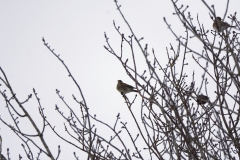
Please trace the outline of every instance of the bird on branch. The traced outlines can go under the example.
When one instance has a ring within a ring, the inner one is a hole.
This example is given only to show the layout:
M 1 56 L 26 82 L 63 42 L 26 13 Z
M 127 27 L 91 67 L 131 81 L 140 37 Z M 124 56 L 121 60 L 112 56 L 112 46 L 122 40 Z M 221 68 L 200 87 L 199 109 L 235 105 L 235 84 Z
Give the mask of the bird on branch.
M 117 87 L 116 87 L 119 92 L 123 95 L 124 95 L 131 92 L 138 92 L 138 91 L 134 89 L 136 88 L 132 86 L 122 82 L 121 80 L 118 80 Z
M 237 26 L 232 26 L 225 22 L 224 23 L 220 17 L 216 17 L 216 18 L 213 24 L 213 29 L 217 31 L 217 32 L 221 32 L 225 30 L 230 27 L 235 27 Z

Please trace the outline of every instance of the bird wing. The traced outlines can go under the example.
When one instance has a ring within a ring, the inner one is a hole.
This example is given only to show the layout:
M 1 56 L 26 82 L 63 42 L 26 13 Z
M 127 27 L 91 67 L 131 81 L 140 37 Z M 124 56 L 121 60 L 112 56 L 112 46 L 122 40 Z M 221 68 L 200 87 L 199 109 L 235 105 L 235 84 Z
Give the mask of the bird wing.
M 230 27 L 230 25 L 228 23 L 224 22 L 222 22 L 221 25 L 223 26 Z
M 123 88 L 124 87 L 134 88 L 136 88 L 132 86 L 125 83 L 122 83 Z

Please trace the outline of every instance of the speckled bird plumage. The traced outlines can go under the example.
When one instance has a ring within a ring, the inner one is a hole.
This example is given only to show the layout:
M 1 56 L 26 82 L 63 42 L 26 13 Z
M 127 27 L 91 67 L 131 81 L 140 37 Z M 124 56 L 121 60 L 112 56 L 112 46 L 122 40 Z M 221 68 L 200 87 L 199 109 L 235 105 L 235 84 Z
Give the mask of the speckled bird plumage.
M 216 30 L 218 32 L 223 32 L 221 31 L 225 30 L 230 27 L 234 27 L 236 26 L 232 26 L 225 22 L 224 23 L 220 17 L 216 17 L 215 22 L 214 20 L 213 26 L 214 30 Z
M 123 95 L 124 94 L 126 94 L 130 92 L 137 92 L 139 91 L 135 90 L 136 89 L 132 86 L 122 82 L 121 80 L 118 80 L 117 87 L 116 87 L 119 92 Z

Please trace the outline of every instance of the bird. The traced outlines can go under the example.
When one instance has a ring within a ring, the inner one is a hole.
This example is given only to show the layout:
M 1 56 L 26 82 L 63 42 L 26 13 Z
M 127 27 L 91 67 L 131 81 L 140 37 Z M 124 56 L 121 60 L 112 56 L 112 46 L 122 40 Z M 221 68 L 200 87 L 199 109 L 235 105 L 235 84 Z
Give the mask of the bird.
M 221 32 L 225 30 L 230 27 L 234 27 L 236 26 L 232 26 L 225 22 L 224 23 L 220 17 L 216 17 L 216 18 L 213 24 L 213 29 L 217 31 L 217 32 Z
M 138 91 L 134 89 L 136 88 L 132 86 L 122 82 L 123 81 L 119 80 L 118 81 L 116 89 L 123 95 L 124 95 L 130 92 L 138 92 Z
M 198 95 L 197 98 L 197 103 L 201 105 L 202 104 L 204 104 L 208 102 L 209 101 L 209 97 L 206 96 L 202 94 L 200 95 Z

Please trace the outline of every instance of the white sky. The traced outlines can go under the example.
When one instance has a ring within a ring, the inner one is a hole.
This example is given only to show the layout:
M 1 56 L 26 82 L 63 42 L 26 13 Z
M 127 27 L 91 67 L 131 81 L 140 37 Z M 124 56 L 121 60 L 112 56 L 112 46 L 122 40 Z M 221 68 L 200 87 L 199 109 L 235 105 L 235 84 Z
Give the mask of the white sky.
M 96 113 L 98 118 L 113 125 L 116 115 L 121 112 L 121 120 L 130 124 L 133 123 L 128 110 L 121 95 L 116 90 L 116 84 L 118 79 L 133 85 L 133 83 L 127 75 L 118 60 L 104 49 L 102 45 L 106 45 L 104 37 L 104 32 L 106 32 L 112 45 L 116 51 L 120 52 L 120 38 L 114 29 L 112 21 L 115 20 L 116 24 L 121 26 L 121 31 L 125 31 L 126 37 L 129 32 L 126 26 L 117 10 L 113 0 L 65 1 L 48 1 L 44 0 L 40 1 L 6 1 L 0 0 L 0 42 L 1 46 L 0 57 L 0 65 L 6 73 L 13 88 L 19 99 L 23 101 L 32 93 L 33 86 L 37 92 L 42 104 L 45 109 L 45 114 L 54 125 L 64 134 L 62 119 L 55 110 L 55 104 L 64 107 L 55 93 L 55 89 L 59 89 L 61 93 L 73 108 L 79 106 L 72 101 L 72 94 L 79 98 L 78 91 L 62 65 L 47 49 L 43 44 L 42 37 L 49 43 L 56 53 L 61 55 L 61 57 L 69 68 L 81 87 L 88 105 L 92 114 Z M 122 11 L 138 37 L 144 37 L 142 44 L 149 43 L 149 49 L 154 48 L 156 53 L 164 60 L 166 56 L 166 47 L 169 47 L 169 43 L 176 44 L 175 39 L 162 20 L 165 16 L 175 29 L 182 30 L 182 25 L 179 25 L 179 21 L 172 14 L 174 10 L 170 1 L 148 0 L 119 0 L 122 7 Z M 6 148 L 10 148 L 11 158 L 16 160 L 19 153 L 24 156 L 20 141 L 10 130 L 0 123 L 0 133 L 3 139 L 3 154 L 6 155 Z M 201 2 L 190 0 L 183 1 L 188 3 L 192 12 L 192 17 L 196 18 L 197 13 L 207 29 L 211 29 L 212 21 L 208 16 L 208 12 Z M 224 14 L 225 1 L 212 0 L 207 2 L 210 4 L 218 3 L 215 7 L 220 16 Z M 1 118 L 6 119 L 11 123 L 3 98 L 0 98 L 0 112 Z M 38 117 L 37 102 L 33 97 L 26 107 L 31 112 Z M 62 147 L 62 152 L 59 159 L 65 159 L 69 156 L 73 158 L 72 152 L 78 150 Z M 237 0 L 230 1 L 229 14 L 239 10 L 240 2 Z M 50 136 L 48 137 L 51 149 L 56 155 L 57 147 L 59 139 L 55 139 Z M 140 114 L 140 97 L 138 97 L 134 107 L 136 114 Z M 36 122 L 41 125 L 41 119 L 36 117 Z M 130 99 L 134 97 L 133 93 L 127 95 Z M 70 113 L 62 108 L 65 113 Z M 30 128 L 24 128 L 29 132 Z M 127 57 L 129 53 L 124 53 Z M 81 156 L 80 151 L 77 156 Z

